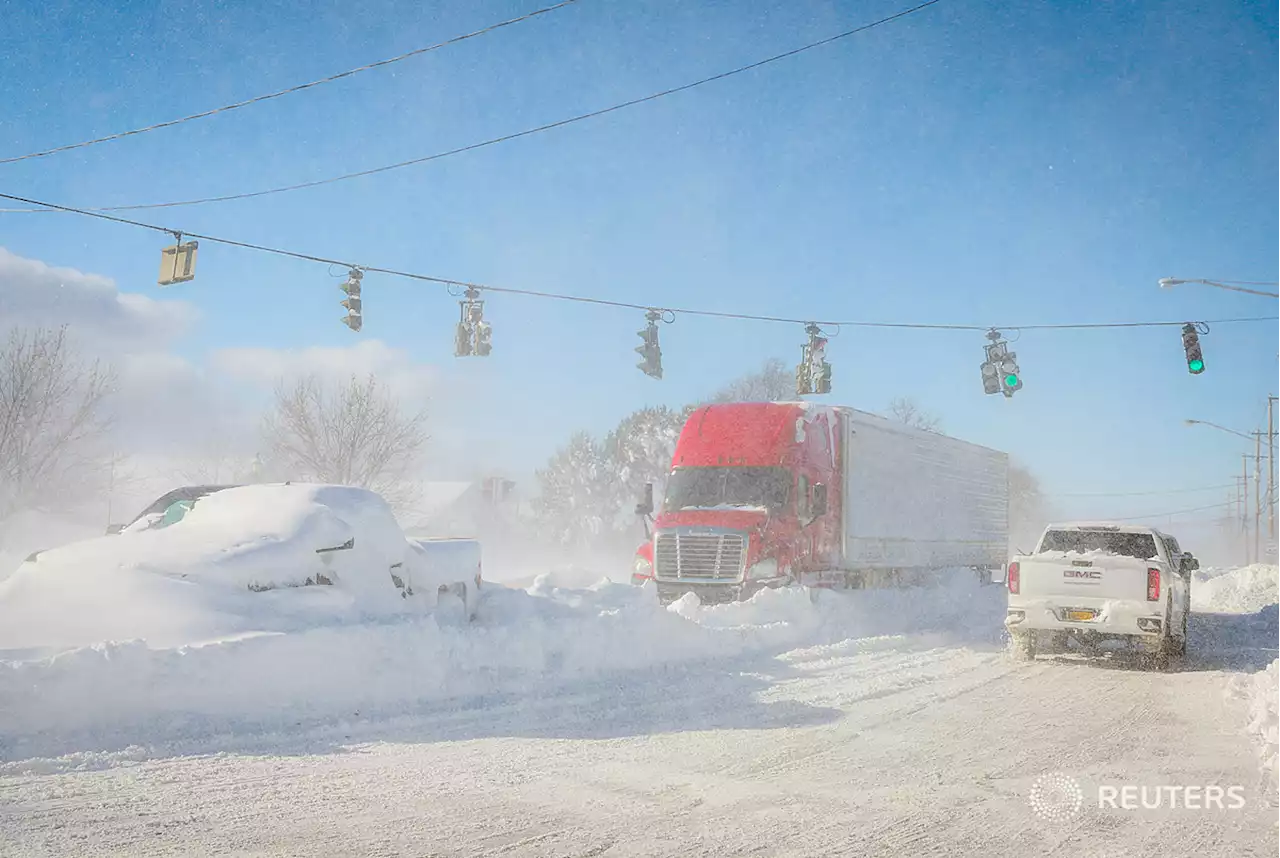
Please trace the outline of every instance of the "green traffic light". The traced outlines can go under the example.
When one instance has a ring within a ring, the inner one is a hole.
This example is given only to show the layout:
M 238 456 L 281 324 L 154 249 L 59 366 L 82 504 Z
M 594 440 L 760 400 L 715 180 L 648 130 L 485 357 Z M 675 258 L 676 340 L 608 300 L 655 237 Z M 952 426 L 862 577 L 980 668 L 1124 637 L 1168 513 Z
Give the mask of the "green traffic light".
M 1189 361 L 1188 366 L 1191 373 L 1199 373 L 1204 371 L 1204 363 L 1202 359 L 1193 359 Z
M 1006 386 L 1011 387 L 1016 387 L 1018 383 L 1018 376 L 1014 374 L 1010 374 L 1005 377 L 1004 381 Z

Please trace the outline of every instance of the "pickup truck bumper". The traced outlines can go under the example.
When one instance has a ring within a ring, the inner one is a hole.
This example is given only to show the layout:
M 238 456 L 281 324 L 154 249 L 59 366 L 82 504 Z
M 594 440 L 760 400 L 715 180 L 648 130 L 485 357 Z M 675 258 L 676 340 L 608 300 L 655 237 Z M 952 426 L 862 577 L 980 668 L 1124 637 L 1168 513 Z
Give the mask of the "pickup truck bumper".
M 1062 605 L 1038 602 L 1016 603 L 1011 599 L 1004 624 L 1011 634 L 1032 636 L 1040 643 L 1066 645 L 1069 640 L 1084 648 L 1093 648 L 1105 642 L 1114 642 L 1145 650 L 1158 650 L 1164 635 L 1164 609 L 1160 603 L 1111 602 L 1099 605 Z

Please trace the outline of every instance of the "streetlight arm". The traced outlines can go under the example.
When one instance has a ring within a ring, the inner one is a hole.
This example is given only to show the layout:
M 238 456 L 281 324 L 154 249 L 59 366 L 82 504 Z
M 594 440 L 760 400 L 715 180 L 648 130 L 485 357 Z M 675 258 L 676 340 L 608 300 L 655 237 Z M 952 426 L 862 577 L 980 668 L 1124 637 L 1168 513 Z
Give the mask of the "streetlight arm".
M 1188 425 L 1202 425 L 1211 427 L 1227 433 L 1239 436 L 1248 440 L 1254 440 L 1254 436 L 1249 434 L 1244 433 L 1207 421 L 1187 419 L 1184 422 Z
M 1193 283 L 1207 285 L 1223 289 L 1267 297 L 1280 298 L 1280 293 L 1257 290 L 1205 279 L 1192 279 L 1160 278 L 1159 282 L 1160 288 L 1171 288 L 1177 285 Z

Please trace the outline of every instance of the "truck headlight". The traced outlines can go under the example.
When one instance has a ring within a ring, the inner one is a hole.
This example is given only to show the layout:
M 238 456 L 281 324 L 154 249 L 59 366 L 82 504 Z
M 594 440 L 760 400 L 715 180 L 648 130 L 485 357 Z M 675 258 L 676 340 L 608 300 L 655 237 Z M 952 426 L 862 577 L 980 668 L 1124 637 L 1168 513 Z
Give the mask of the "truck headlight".
M 765 558 L 750 566 L 747 570 L 746 576 L 748 580 L 772 579 L 778 577 L 778 564 L 776 559 L 772 558 Z
M 637 557 L 634 563 L 632 575 L 633 579 L 645 579 L 653 577 L 652 572 L 652 563 L 645 558 L 641 557 Z

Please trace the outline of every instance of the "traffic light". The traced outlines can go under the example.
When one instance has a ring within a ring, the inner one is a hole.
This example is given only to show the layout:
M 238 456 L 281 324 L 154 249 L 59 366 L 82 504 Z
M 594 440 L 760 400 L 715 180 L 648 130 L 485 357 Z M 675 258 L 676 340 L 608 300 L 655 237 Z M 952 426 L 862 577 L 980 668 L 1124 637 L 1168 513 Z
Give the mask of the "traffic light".
M 825 359 L 825 350 L 828 340 L 822 336 L 821 328 L 815 323 L 810 323 L 805 326 L 809 341 L 802 346 L 802 360 L 796 368 L 796 395 L 827 394 L 831 392 L 832 367 Z
M 471 356 L 472 352 L 471 332 L 464 319 L 460 321 L 456 328 L 455 341 L 455 357 Z
M 1022 380 L 1015 353 L 1008 351 L 1008 344 L 996 329 L 992 329 L 986 336 L 991 342 L 984 347 L 986 359 L 981 365 L 981 372 L 984 394 L 988 395 L 1001 393 L 1007 398 L 1011 398 L 1016 391 L 1022 388 Z
M 645 374 L 656 379 L 661 379 L 663 375 L 657 323 L 663 314 L 659 311 L 651 310 L 646 313 L 647 324 L 645 328 L 637 333 L 642 339 L 642 344 L 633 350 L 642 356 L 642 361 L 636 366 Z
M 1012 397 L 1013 393 L 1022 388 L 1022 381 L 1015 353 L 1009 352 L 1001 362 L 999 367 L 1000 371 L 1000 380 L 1002 391 L 1006 397 Z
M 814 390 L 815 394 L 827 394 L 831 392 L 832 386 L 832 367 L 830 363 L 822 360 L 820 370 L 815 381 Z
M 984 394 L 998 394 L 1001 390 L 1001 384 L 999 376 L 999 369 L 993 361 L 988 360 L 982 363 L 981 368 Z
M 340 286 L 347 296 L 340 304 L 349 311 L 346 317 L 342 319 L 343 323 L 355 332 L 360 332 L 362 328 L 362 307 L 361 290 L 362 270 L 353 267 L 349 272 L 348 279 Z
M 801 396 L 814 393 L 809 372 L 810 368 L 807 361 L 802 361 L 796 368 L 796 394 Z
M 455 339 L 455 357 L 472 356 L 488 356 L 491 352 L 492 345 L 491 341 L 492 333 L 491 325 L 483 320 L 483 301 L 479 299 L 479 289 L 473 286 L 466 288 L 464 300 L 460 301 L 460 320 L 456 328 Z
M 1199 336 L 1196 324 L 1188 323 L 1183 326 L 1182 337 L 1188 369 L 1191 374 L 1201 374 L 1205 368 Z

